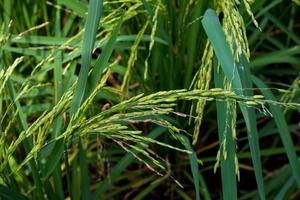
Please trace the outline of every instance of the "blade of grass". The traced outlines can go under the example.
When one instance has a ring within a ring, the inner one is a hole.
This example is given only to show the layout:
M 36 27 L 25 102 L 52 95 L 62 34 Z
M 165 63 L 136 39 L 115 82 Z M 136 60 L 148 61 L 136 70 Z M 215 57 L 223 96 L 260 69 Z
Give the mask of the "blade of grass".
M 85 92 L 88 90 L 88 85 L 87 83 L 89 70 L 90 68 L 92 51 L 95 44 L 96 36 L 102 12 L 103 6 L 103 0 L 92 0 L 89 2 L 88 15 L 85 24 L 85 29 L 83 37 L 82 56 L 82 63 L 77 84 L 71 106 L 70 113 L 71 117 L 77 111 L 84 99 Z M 79 180 L 79 175 L 76 171 L 77 167 L 77 162 L 74 162 L 72 166 L 72 172 L 71 195 L 72 199 L 79 199 L 78 192 L 79 191 L 78 184 L 75 183 Z M 89 185 L 87 182 L 83 182 L 87 179 L 80 179 L 81 181 L 80 187 L 84 196 L 81 198 L 86 199 L 89 195 L 90 191 L 89 190 Z M 81 166 L 86 163 L 82 161 L 84 154 L 82 154 L 82 148 L 79 153 L 81 161 L 80 162 L 81 171 L 80 175 L 84 177 L 88 177 L 87 167 Z M 81 145 L 81 141 L 79 139 L 79 145 Z
M 189 160 L 193 177 L 194 185 L 195 189 L 196 197 L 197 200 L 200 200 L 200 190 L 199 186 L 200 182 L 199 169 L 197 160 L 197 156 L 192 147 L 187 137 L 183 135 L 181 135 L 182 138 L 184 142 L 185 148 L 193 153 L 191 154 L 189 154 Z
M 57 193 L 53 190 L 49 180 L 47 180 L 44 182 L 45 194 L 47 195 L 47 199 L 51 200 L 55 200 L 60 199 L 57 195 Z
M 11 43 L 20 44 L 25 44 L 48 45 L 52 46 L 55 45 L 60 46 L 65 44 L 68 42 L 68 45 L 68 46 L 75 47 L 80 47 L 81 43 L 80 42 L 81 38 L 79 37 L 75 39 L 72 39 L 72 43 L 67 41 L 71 40 L 71 38 L 69 37 L 45 36 L 37 35 L 33 35 L 27 36 L 17 37 L 17 35 L 12 35 Z M 135 40 L 137 36 L 136 34 L 132 34 L 128 35 L 121 35 L 116 38 L 116 42 L 118 43 L 129 42 L 135 41 Z M 164 45 L 168 45 L 168 43 L 160 37 L 154 36 L 153 40 L 157 43 L 159 43 Z M 151 42 L 151 35 L 144 34 L 141 39 L 141 41 Z M 97 41 L 97 48 L 102 48 L 106 46 L 108 42 L 109 41 L 105 41 L 103 42 Z
M 262 56 L 257 57 L 251 61 L 250 65 L 248 66 L 252 67 L 250 68 L 256 71 L 260 70 L 268 65 L 273 64 L 284 63 L 295 64 L 299 64 L 299 60 L 298 56 L 300 53 L 300 45 L 298 45 L 287 49 L 276 51 L 269 53 L 265 54 Z
M 212 199 L 211 197 L 211 193 L 210 193 L 206 183 L 205 179 L 202 174 L 201 171 L 199 171 L 200 185 L 202 189 L 204 199 L 206 200 L 210 200 Z
M 75 158 L 72 161 L 71 165 L 69 166 L 70 180 L 70 196 L 72 200 L 80 200 L 82 196 L 83 193 L 85 193 L 89 192 L 89 186 L 87 183 L 83 183 L 81 177 L 82 173 L 84 173 L 85 172 L 80 173 L 81 171 L 79 162 L 78 153 Z M 81 145 L 81 141 L 79 141 L 78 144 Z M 86 185 L 81 185 L 82 183 Z M 81 153 L 79 150 L 79 154 Z M 68 160 L 67 161 L 68 163 Z
M 86 157 L 86 152 L 83 147 L 82 144 L 82 142 L 80 142 L 79 145 L 79 156 L 80 174 L 81 175 L 80 178 L 81 184 L 84 184 L 88 186 L 85 186 L 81 185 L 81 187 L 86 188 L 82 190 L 82 197 L 80 198 L 87 200 L 91 199 L 91 195 L 89 189 L 89 182 L 88 169 L 88 165 Z
M 230 129 L 228 129 L 228 124 L 231 124 L 232 114 L 227 109 L 227 102 L 216 102 L 217 110 L 217 114 L 218 132 L 220 144 L 219 150 L 220 154 L 221 168 L 221 176 L 222 182 L 223 200 L 232 200 L 237 199 L 237 191 L 236 172 L 235 168 L 237 167 L 235 164 L 235 142 L 232 136 L 233 135 Z M 218 66 L 215 65 L 214 70 L 214 77 L 215 87 L 219 88 L 223 88 L 225 75 L 221 70 L 218 70 Z M 227 158 L 224 158 L 224 153 L 227 153 Z M 226 148 L 224 151 L 224 144 Z
M 69 9 L 73 11 L 80 16 L 84 18 L 86 15 L 88 11 L 88 7 L 85 3 L 81 1 L 65 0 L 58 0 L 57 3 L 65 6 Z M 99 0 L 99 2 L 101 1 L 103 0 Z
M 25 196 L 21 194 L 17 191 L 11 189 L 11 188 L 4 186 L 0 184 L 0 197 L 1 199 L 10 200 L 27 200 L 29 199 Z
M 123 21 L 123 17 L 122 16 L 119 20 L 119 21 L 116 26 L 115 26 L 111 36 L 104 48 L 100 56 L 94 65 L 90 78 L 88 79 L 88 83 L 89 87 L 85 95 L 87 97 L 95 88 L 100 77 L 102 73 L 108 65 L 108 61 L 113 51 L 115 42 L 116 42 L 118 32 L 119 32 L 121 25 Z
M 270 111 L 272 114 L 274 119 L 283 144 L 287 154 L 293 173 L 293 175 L 296 181 L 299 188 L 300 188 L 300 167 L 296 152 L 294 146 L 288 127 L 287 123 L 282 110 L 281 108 L 275 105 L 270 104 Z M 276 101 L 275 97 L 270 90 L 268 90 L 262 89 L 261 91 L 267 100 Z M 255 84 L 260 88 L 268 88 L 266 84 L 264 84 L 261 80 L 254 76 L 252 76 L 252 79 Z
M 271 148 L 267 149 L 262 149 L 261 152 L 261 156 L 264 157 L 268 157 L 278 155 L 282 155 L 286 153 L 284 148 Z M 240 152 L 242 153 L 238 153 L 238 158 L 239 160 L 243 159 L 247 159 L 251 158 L 251 152 Z M 201 163 L 211 162 L 215 162 L 216 161 L 216 157 L 214 156 L 210 157 L 207 157 L 203 158 L 200 160 L 197 161 Z M 298 152 L 300 152 L 300 148 L 297 147 L 296 150 Z
M 170 42 L 168 38 L 169 38 L 161 23 L 158 20 L 158 30 L 159 32 L 162 36 L 165 41 L 167 41 L 167 44 L 171 43 Z M 141 1 L 147 12 L 150 18 L 152 18 L 154 14 L 154 12 L 150 7 L 146 0 L 141 0 Z
M 255 16 L 256 19 L 262 16 L 267 12 L 273 8 L 277 5 L 281 3 L 284 0 L 275 0 L 273 1 L 267 5 L 262 8 L 261 6 L 263 5 L 263 2 L 260 7 L 259 5 L 257 8 L 260 9 L 258 13 Z M 250 18 L 246 24 L 246 28 L 247 27 L 252 23 L 252 21 Z M 258 1 L 256 1 L 256 3 L 261 3 Z
M 286 195 L 295 182 L 294 178 L 292 177 L 291 176 L 283 186 L 274 199 L 275 200 L 277 200 L 288 199 L 288 195 L 287 197 Z
M 84 99 L 84 95 L 86 91 L 87 87 L 87 83 L 89 70 L 90 68 L 92 51 L 95 44 L 96 36 L 96 34 L 98 27 L 102 10 L 103 4 L 102 0 L 91 0 L 89 6 L 88 16 L 87 16 L 83 38 L 82 55 L 82 63 L 78 80 L 73 99 L 70 111 L 71 115 L 73 115 L 77 110 Z
M 239 95 L 243 95 L 243 91 L 236 88 L 243 88 L 239 73 L 236 69 L 236 63 L 234 59 L 230 49 L 226 41 L 225 36 L 218 18 L 216 14 L 212 9 L 208 9 L 206 12 L 202 21 L 203 26 L 208 37 L 212 44 L 214 51 L 228 80 L 230 80 L 234 91 Z M 239 104 L 241 110 L 246 124 L 248 134 L 248 138 L 250 146 L 255 173 L 256 180 L 260 196 L 261 199 L 265 199 L 265 195 L 260 157 L 259 143 L 257 134 L 256 119 L 255 115 L 254 110 L 247 107 L 243 105 Z
M 42 45 L 62 45 L 67 42 L 70 38 L 47 36 L 33 35 L 27 36 L 27 35 L 20 37 L 16 37 L 19 35 L 12 35 L 11 43 L 31 44 Z
M 289 176 L 290 178 L 292 174 L 291 169 L 289 166 L 284 166 L 279 169 L 278 174 L 277 176 L 273 176 L 271 179 L 267 180 L 266 181 L 266 193 L 270 199 L 275 199 L 275 197 L 278 193 L 280 188 L 282 188 L 284 184 L 288 182 Z M 259 199 L 257 194 L 256 194 L 254 199 Z
M 55 98 L 55 102 L 57 103 L 61 97 L 63 92 L 62 71 L 62 52 L 61 50 L 57 50 L 57 56 L 55 56 L 55 61 L 54 66 L 55 64 L 54 71 L 54 78 L 55 92 L 54 96 Z M 57 38 L 61 38 L 61 16 L 60 11 L 58 8 L 56 11 L 55 31 L 55 37 Z M 62 120 L 62 118 L 59 118 L 57 124 L 61 124 Z M 56 125 L 59 127 L 60 127 L 60 125 Z M 55 128 L 58 129 L 60 128 Z M 58 132 L 60 131 L 55 131 Z
M 141 200 L 143 199 L 157 187 L 163 182 L 158 180 L 160 179 L 158 179 L 149 184 L 149 186 L 144 189 L 137 194 L 132 200 Z
M 43 179 L 47 179 L 53 172 L 55 169 L 56 168 L 60 168 L 59 164 L 61 160 L 61 158 L 65 149 L 64 148 L 64 141 L 62 140 L 58 140 L 54 145 L 54 147 L 51 153 L 51 157 L 50 155 L 47 161 L 47 165 L 46 163 L 45 168 L 43 175 Z M 61 189 L 57 188 L 58 189 L 60 189 L 57 191 L 55 191 L 59 193 L 59 190 Z M 54 184 L 58 184 L 60 183 L 56 183 Z M 50 145 L 49 143 L 48 145 Z
M 16 53 L 24 55 L 33 56 L 37 58 L 37 59 L 41 61 L 42 60 L 46 58 L 46 57 L 50 55 L 50 51 L 44 50 L 35 50 L 27 48 L 13 47 L 12 47 L 8 45 L 6 45 L 5 47 L 4 45 L 4 50 L 8 52 Z
M 176 187 L 175 189 L 176 191 L 183 200 L 191 200 L 193 199 L 189 197 L 188 194 L 187 194 L 183 191 L 179 189 Z
M 276 26 L 285 33 L 287 34 L 288 38 L 292 39 L 297 45 L 300 45 L 300 41 L 299 36 L 298 36 L 293 32 L 288 29 L 288 27 L 287 27 L 278 19 L 273 15 L 270 13 L 268 12 L 264 15 L 269 18 L 271 22 L 272 21 L 275 26 Z

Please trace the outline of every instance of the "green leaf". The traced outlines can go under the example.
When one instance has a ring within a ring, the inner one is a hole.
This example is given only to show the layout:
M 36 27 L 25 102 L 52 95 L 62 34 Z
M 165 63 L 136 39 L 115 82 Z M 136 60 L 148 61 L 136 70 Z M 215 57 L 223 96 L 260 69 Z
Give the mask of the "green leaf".
M 88 200 L 92 197 L 91 196 L 89 189 L 89 182 L 88 169 L 88 165 L 86 157 L 86 151 L 83 149 L 82 144 L 83 143 L 79 142 L 79 158 L 80 170 L 81 178 L 80 176 L 82 191 L 82 199 L 84 200 Z M 86 185 L 83 185 L 84 184 Z
M 92 51 L 95 43 L 96 37 L 96 33 L 99 25 L 100 17 L 102 12 L 103 4 L 102 0 L 91 0 L 89 5 L 89 9 L 88 14 L 85 25 L 85 31 L 83 36 L 82 57 L 82 63 L 79 76 L 78 81 L 74 95 L 70 111 L 71 115 L 75 113 L 83 101 L 84 99 L 84 95 L 87 89 L 87 83 L 89 70 L 90 68 Z
M 44 173 L 43 178 L 44 180 L 48 178 L 53 172 L 56 167 L 57 167 L 61 160 L 62 154 L 63 156 L 64 148 L 64 141 L 61 139 L 56 142 L 52 151 L 51 150 L 51 154 L 48 159 L 45 165 Z M 48 145 L 50 145 L 49 143 Z
M 238 95 L 243 95 L 241 88 L 244 88 L 241 81 L 240 76 L 236 67 L 237 64 L 226 41 L 225 36 L 218 18 L 216 14 L 212 9 L 208 9 L 205 14 L 202 23 L 209 40 L 211 41 L 214 51 L 223 71 L 227 78 L 231 83 L 233 89 Z M 265 199 L 265 194 L 263 182 L 262 170 L 260 158 L 260 154 L 258 136 L 256 124 L 256 119 L 254 110 L 245 106 L 246 105 L 239 104 L 241 110 L 247 127 L 248 137 L 254 168 L 257 183 L 260 196 L 261 199 Z
M 65 6 L 69 9 L 73 11 L 77 14 L 82 17 L 85 17 L 87 13 L 88 10 L 87 5 L 87 4 L 81 1 L 67 0 L 58 0 L 58 4 L 60 4 Z M 102 0 L 98 0 L 100 4 L 100 1 L 102 5 Z
M 232 119 L 233 117 L 231 112 L 228 112 L 227 103 L 232 107 L 233 102 L 225 102 L 219 101 L 221 102 L 216 102 L 217 108 L 217 114 L 218 132 L 220 144 L 219 149 L 221 169 L 222 187 L 224 200 L 237 199 L 237 185 L 235 169 L 237 167 L 235 164 L 235 158 L 236 154 L 235 151 L 236 145 L 234 139 L 232 135 L 232 131 L 228 128 L 228 124 L 232 124 Z M 223 88 L 225 75 L 222 71 L 218 72 L 218 68 L 215 64 L 214 71 L 214 77 L 215 87 L 219 88 Z M 224 153 L 227 153 L 227 159 L 224 158 Z M 225 152 L 224 152 L 224 146 L 225 144 Z
M 270 105 L 270 111 L 273 116 L 274 119 L 280 136 L 283 144 L 290 163 L 292 170 L 294 178 L 296 181 L 299 188 L 300 188 L 300 167 L 296 152 L 294 146 L 289 130 L 288 125 L 285 118 L 282 110 L 279 106 L 271 104 Z M 268 88 L 266 84 L 261 81 L 261 80 L 254 76 L 251 77 L 253 81 L 259 88 L 263 88 L 261 91 L 267 100 L 276 101 L 275 97 L 270 90 L 268 90 L 264 89 Z
M 108 65 L 108 61 L 113 51 L 115 42 L 116 42 L 118 32 L 119 32 L 121 25 L 123 21 L 123 17 L 122 16 L 119 20 L 118 24 L 115 27 L 110 38 L 104 48 L 100 56 L 95 63 L 92 71 L 91 76 L 88 80 L 89 88 L 86 94 L 87 97 L 93 90 L 94 90 L 101 75 L 104 70 Z
M 287 49 L 275 51 L 259 56 L 252 60 L 250 64 L 249 64 L 251 68 L 252 69 L 256 71 L 261 69 L 271 64 L 285 63 L 294 64 L 299 64 L 299 62 L 300 60 L 298 55 L 300 54 L 300 45 L 298 45 Z
M 189 160 L 193 177 L 194 185 L 195 189 L 196 197 L 197 200 L 200 200 L 200 190 L 199 186 L 200 182 L 199 169 L 197 160 L 197 156 L 192 147 L 187 137 L 183 135 L 181 135 L 182 138 L 184 142 L 185 148 L 193 153 L 189 154 Z
M 11 200 L 28 200 L 28 198 L 21 194 L 17 191 L 13 190 L 6 186 L 0 184 L 0 199 Z

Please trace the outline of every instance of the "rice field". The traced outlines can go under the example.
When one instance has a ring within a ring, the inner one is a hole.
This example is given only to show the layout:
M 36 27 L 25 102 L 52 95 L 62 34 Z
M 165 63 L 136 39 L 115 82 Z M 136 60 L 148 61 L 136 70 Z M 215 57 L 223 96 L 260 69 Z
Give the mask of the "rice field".
M 230 200 L 263 199 L 300 199 L 300 88 L 300 1 L 294 0 L 75 0 L 0 0 L 0 198 L 5 200 L 48 199 L 52 200 L 145 199 L 203 200 L 219 199 Z

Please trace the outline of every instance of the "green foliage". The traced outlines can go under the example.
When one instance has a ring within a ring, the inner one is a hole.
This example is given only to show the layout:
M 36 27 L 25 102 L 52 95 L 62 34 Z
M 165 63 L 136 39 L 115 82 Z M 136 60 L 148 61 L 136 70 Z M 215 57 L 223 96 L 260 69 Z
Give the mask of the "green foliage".
M 104 1 L 100 0 L 59 0 L 55 1 L 37 0 L 2 0 L 0 4 L 0 188 L 0 199 L 185 199 L 283 199 L 299 197 L 300 177 L 300 168 L 297 154 L 300 149 L 297 138 L 299 134 L 300 86 L 299 32 L 298 1 L 273 1 L 227 0 L 213 1 L 185 0 L 135 0 Z

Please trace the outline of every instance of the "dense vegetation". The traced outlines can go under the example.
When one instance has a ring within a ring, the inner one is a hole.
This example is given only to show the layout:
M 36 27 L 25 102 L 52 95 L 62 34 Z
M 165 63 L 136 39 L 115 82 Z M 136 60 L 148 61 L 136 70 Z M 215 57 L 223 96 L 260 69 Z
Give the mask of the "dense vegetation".
M 300 35 L 299 1 L 280 0 L 109 0 L 0 0 L 0 195 L 0 199 L 183 199 L 227 199 L 300 199 L 300 167 L 297 154 L 300 149 L 300 91 Z

